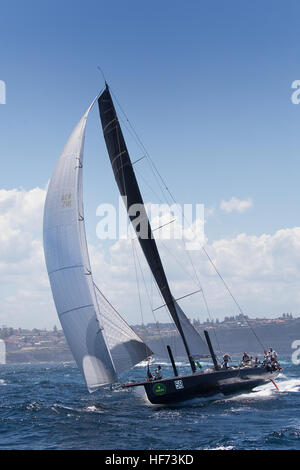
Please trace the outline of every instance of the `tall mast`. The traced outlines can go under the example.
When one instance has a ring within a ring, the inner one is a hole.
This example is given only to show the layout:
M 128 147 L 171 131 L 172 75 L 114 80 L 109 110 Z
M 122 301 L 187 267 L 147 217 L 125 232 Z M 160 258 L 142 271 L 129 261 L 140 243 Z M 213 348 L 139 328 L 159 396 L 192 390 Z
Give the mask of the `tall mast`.
M 125 203 L 129 218 L 136 232 L 139 242 L 149 266 L 159 288 L 166 305 L 180 334 L 193 372 L 197 370 L 180 321 L 178 313 L 179 309 L 181 316 L 184 315 L 172 295 L 170 289 L 153 235 L 149 220 L 145 209 L 144 204 L 130 158 L 107 83 L 105 89 L 98 99 L 99 110 L 103 132 L 109 156 L 116 181 L 121 195 Z M 138 204 L 139 214 L 132 214 L 129 209 Z M 140 225 L 137 220 L 146 222 L 142 225 L 145 229 L 140 232 Z

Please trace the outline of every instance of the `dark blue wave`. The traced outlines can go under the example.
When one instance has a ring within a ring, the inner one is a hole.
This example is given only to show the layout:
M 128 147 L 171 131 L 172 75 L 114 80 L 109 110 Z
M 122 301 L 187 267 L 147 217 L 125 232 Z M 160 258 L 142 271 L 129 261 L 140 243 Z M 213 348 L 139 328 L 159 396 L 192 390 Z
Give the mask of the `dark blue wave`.
M 0 366 L 0 449 L 134 449 L 138 450 L 155 449 L 235 449 L 239 450 L 252 449 L 278 450 L 285 449 L 300 449 L 300 367 L 291 363 L 289 358 L 285 358 L 283 375 L 277 380 L 280 392 L 270 383 L 252 392 L 226 398 L 220 395 L 207 399 L 196 399 L 186 403 L 167 407 L 154 407 L 132 390 L 123 390 L 120 386 L 106 387 L 91 395 L 87 391 L 83 380 L 75 364 L 24 364 Z M 137 367 L 124 376 L 124 380 L 145 378 L 145 367 Z M 163 366 L 165 376 L 172 373 L 167 364 Z M 179 365 L 181 373 L 188 369 L 188 363 Z

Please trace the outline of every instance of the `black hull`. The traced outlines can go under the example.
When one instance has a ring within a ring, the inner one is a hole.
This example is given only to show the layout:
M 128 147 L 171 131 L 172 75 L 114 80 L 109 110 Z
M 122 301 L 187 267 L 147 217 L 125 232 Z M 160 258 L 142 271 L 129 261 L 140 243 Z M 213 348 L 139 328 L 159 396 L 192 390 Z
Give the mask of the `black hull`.
M 207 372 L 201 372 L 191 375 L 174 377 L 157 381 L 142 382 L 138 384 L 128 384 L 124 386 L 132 386 L 143 385 L 149 400 L 152 404 L 168 404 L 180 402 L 199 397 L 205 397 L 220 393 L 225 394 L 233 394 L 252 389 L 275 379 L 279 375 L 279 370 L 272 371 L 268 371 L 264 368 L 256 368 L 237 368 L 226 370 Z

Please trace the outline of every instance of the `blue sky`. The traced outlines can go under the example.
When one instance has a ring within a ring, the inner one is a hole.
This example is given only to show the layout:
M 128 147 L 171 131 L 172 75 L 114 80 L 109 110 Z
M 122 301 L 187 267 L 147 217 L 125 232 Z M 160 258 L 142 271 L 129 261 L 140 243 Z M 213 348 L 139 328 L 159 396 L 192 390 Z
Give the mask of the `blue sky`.
M 7 89 L 7 104 L 0 106 L 0 146 L 1 164 L 0 189 L 45 187 L 68 136 L 90 102 L 104 85 L 96 65 L 103 69 L 110 85 L 178 202 L 182 203 L 201 203 L 215 211 L 207 219 L 206 234 L 211 241 L 234 236 L 243 232 L 252 235 L 271 234 L 280 229 L 291 228 L 299 224 L 300 209 L 298 200 L 300 107 L 291 103 L 291 83 L 300 77 L 299 48 L 299 1 L 192 0 L 186 1 L 124 1 L 30 0 L 26 1 L 4 0 L 1 4 L 0 51 L 0 79 L 5 81 Z M 86 165 L 84 171 L 87 228 L 89 241 L 96 241 L 96 207 L 102 202 L 116 202 L 118 195 L 100 129 L 98 112 L 96 107 L 90 115 L 86 139 Z M 243 200 L 252 199 L 254 205 L 243 213 L 220 211 L 220 203 L 233 197 Z M 132 145 L 132 160 L 141 157 L 140 151 Z
M 0 34 L 1 53 L 0 78 L 7 84 L 7 104 L 0 107 L 1 131 L 0 153 L 2 157 L 1 188 L 45 186 L 69 133 L 90 101 L 102 86 L 102 79 L 96 68 L 98 64 L 102 67 L 112 88 L 179 202 L 201 202 L 209 207 L 233 196 L 253 199 L 255 209 L 247 212 L 247 218 L 235 215 L 210 222 L 207 228 L 209 236 L 229 235 L 235 230 L 259 233 L 297 224 L 299 209 L 296 193 L 298 182 L 298 130 L 300 108 L 291 103 L 291 82 L 299 77 L 297 2 L 262 1 L 164 1 L 54 1 L 2 1 L 1 12 L 2 22 Z M 87 133 L 87 151 L 90 164 L 85 168 L 85 176 L 91 189 L 85 188 L 88 209 L 93 217 L 97 206 L 103 199 L 110 201 L 116 192 L 106 156 L 95 107 Z M 102 171 L 111 177 L 102 178 Z

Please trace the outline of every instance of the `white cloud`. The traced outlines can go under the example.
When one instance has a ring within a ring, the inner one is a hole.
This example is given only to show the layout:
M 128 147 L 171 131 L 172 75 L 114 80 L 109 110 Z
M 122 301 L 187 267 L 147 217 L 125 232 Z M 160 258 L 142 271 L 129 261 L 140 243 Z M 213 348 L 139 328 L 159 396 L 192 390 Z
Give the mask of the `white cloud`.
M 238 211 L 238 212 L 242 213 L 246 211 L 248 209 L 253 206 L 253 202 L 251 198 L 249 198 L 246 200 L 241 200 L 237 198 L 233 197 L 228 201 L 222 200 L 220 205 L 220 209 L 226 212 Z
M 46 190 L 39 188 L 28 191 L 22 189 L 0 190 L 0 325 L 27 327 L 50 328 L 59 323 L 53 301 L 45 265 L 42 241 L 42 226 L 43 208 Z M 206 249 L 242 307 L 245 313 L 251 316 L 262 315 L 276 315 L 288 311 L 297 314 L 300 310 L 300 227 L 279 230 L 273 234 L 264 234 L 257 236 L 241 234 L 233 238 L 221 239 L 206 245 Z M 163 237 L 157 242 L 175 298 L 199 289 L 195 279 L 194 267 L 202 284 L 212 313 L 214 317 L 237 313 L 236 307 L 202 251 L 194 251 L 187 254 L 181 240 L 167 240 Z M 108 251 L 102 244 L 89 246 L 90 257 L 95 281 L 108 299 L 132 323 L 140 322 L 141 318 L 131 240 L 122 239 L 114 242 Z M 155 287 L 136 239 L 134 245 L 139 253 L 139 261 L 142 265 L 147 291 L 139 270 L 139 262 L 136 263 L 139 274 L 139 283 L 144 319 L 148 323 L 154 320 L 149 303 L 149 298 L 154 308 L 161 305 L 162 301 Z M 197 294 L 187 298 L 180 303 L 190 317 L 206 319 L 207 315 L 201 295 Z M 170 317 L 161 309 L 155 313 L 157 320 L 168 321 Z M 192 267 L 189 257 L 194 261 Z
M 273 234 L 264 234 L 257 236 L 242 234 L 230 239 L 221 239 L 205 246 L 208 253 L 245 313 L 251 316 L 274 316 L 290 310 L 296 314 L 300 313 L 300 226 L 295 228 L 279 230 Z M 238 313 L 237 308 L 203 251 L 194 251 L 187 255 L 181 240 L 158 240 L 159 248 L 175 298 L 199 289 L 195 280 L 194 267 L 200 280 L 207 298 L 210 309 L 214 317 Z M 104 263 L 104 258 L 94 246 L 91 256 L 95 279 L 99 280 L 104 292 L 120 311 L 125 313 L 134 322 L 140 321 L 139 302 L 132 258 L 132 248 L 129 241 L 122 240 L 115 243 L 111 249 L 111 258 Z M 201 294 L 197 294 L 182 301 L 183 308 L 187 310 L 188 316 L 205 319 L 207 315 Z M 162 302 L 151 282 L 143 257 L 141 256 L 147 288 L 154 307 L 160 306 Z M 153 321 L 151 310 L 147 308 L 148 302 L 147 292 L 140 275 L 139 280 L 144 313 L 148 315 L 148 321 Z M 156 313 L 159 318 L 164 314 L 163 309 Z M 192 257 L 194 269 L 190 262 L 189 256 Z M 171 256 L 170 251 L 176 256 Z M 169 318 L 164 316 L 164 321 Z
M 49 284 L 45 266 L 42 242 L 42 223 L 43 209 L 46 191 L 40 188 L 35 188 L 29 191 L 22 189 L 0 190 L 0 274 L 1 278 L 0 293 L 0 326 L 4 324 L 16 327 L 44 327 L 50 323 L 53 327 L 57 320 L 49 288 Z

